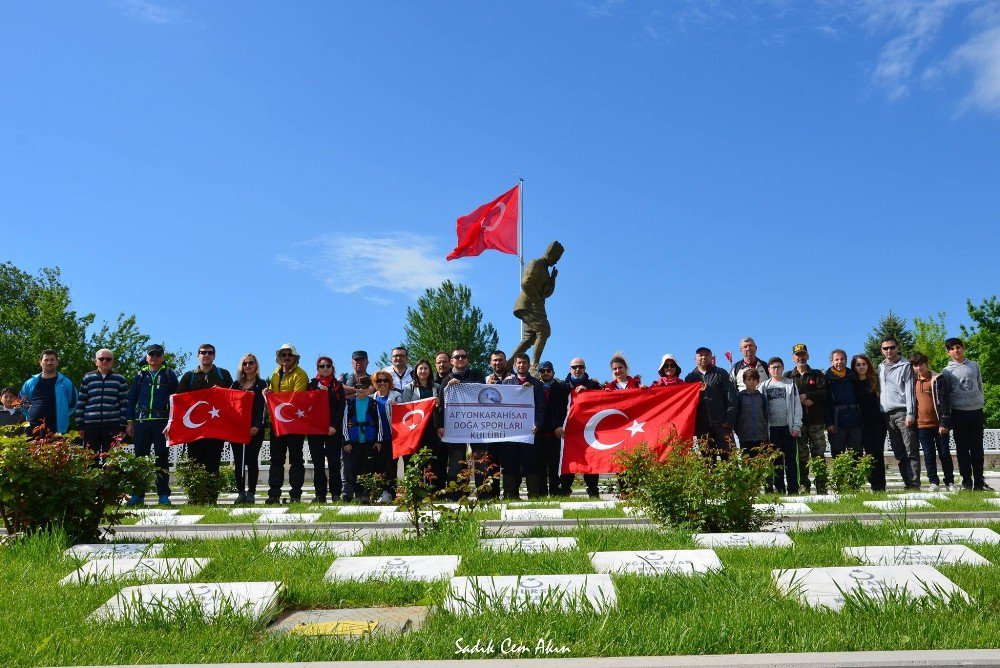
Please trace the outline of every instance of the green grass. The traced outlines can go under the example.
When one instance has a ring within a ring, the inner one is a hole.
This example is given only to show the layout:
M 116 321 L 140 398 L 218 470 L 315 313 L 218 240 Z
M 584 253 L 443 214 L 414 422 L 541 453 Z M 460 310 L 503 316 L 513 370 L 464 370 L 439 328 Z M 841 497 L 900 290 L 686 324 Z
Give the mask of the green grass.
M 0 548 L 0 609 L 5 632 L 0 637 L 0 664 L 7 666 L 88 664 L 456 658 L 456 639 L 468 645 L 509 637 L 533 650 L 540 637 L 569 648 L 573 656 L 1000 647 L 1000 546 L 972 545 L 996 567 L 940 566 L 940 570 L 973 597 L 974 603 L 932 607 L 911 603 L 890 603 L 880 608 L 849 606 L 843 613 L 816 612 L 778 594 L 771 581 L 771 568 L 850 565 L 840 550 L 845 546 L 911 543 L 903 520 L 868 525 L 849 520 L 810 531 L 789 532 L 796 544 L 791 548 L 717 549 L 726 570 L 706 576 L 613 576 L 618 592 L 618 606 L 606 614 L 534 611 L 457 617 L 440 609 L 433 612 L 420 633 L 347 642 L 335 639 L 272 636 L 260 625 L 225 617 L 210 625 L 195 620 L 138 624 L 91 624 L 85 618 L 119 591 L 121 584 L 63 587 L 56 583 L 75 568 L 74 560 L 63 557 L 60 537 L 40 536 Z M 396 605 L 440 605 L 446 593 L 446 582 L 330 583 L 322 579 L 334 556 L 276 556 L 264 549 L 273 538 L 260 535 L 243 538 L 168 541 L 163 557 L 199 556 L 213 559 L 197 581 L 279 580 L 286 585 L 283 610 Z M 500 554 L 478 548 L 476 529 L 464 526 L 419 538 L 385 538 L 369 541 L 363 555 L 414 554 L 462 554 L 458 575 L 592 573 L 588 551 L 694 548 L 689 533 L 654 529 L 615 529 L 582 525 L 574 528 L 535 528 L 530 536 L 575 536 L 578 549 L 538 554 Z M 301 531 L 280 540 L 323 539 L 323 533 Z M 966 522 L 938 522 L 919 527 L 970 525 Z M 997 530 L 1000 522 L 978 523 Z

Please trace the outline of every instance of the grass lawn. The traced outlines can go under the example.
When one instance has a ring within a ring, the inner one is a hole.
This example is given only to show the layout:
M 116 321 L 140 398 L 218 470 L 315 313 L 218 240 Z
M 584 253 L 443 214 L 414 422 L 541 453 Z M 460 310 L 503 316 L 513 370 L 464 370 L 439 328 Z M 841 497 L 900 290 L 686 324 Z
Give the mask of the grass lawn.
M 122 584 L 62 587 L 57 582 L 76 568 L 76 561 L 63 556 L 63 546 L 56 537 L 37 537 L 0 548 L 0 609 L 5 631 L 0 638 L 0 665 L 36 665 L 456 658 L 456 640 L 466 645 L 494 640 L 499 658 L 501 641 L 508 638 L 533 650 L 541 637 L 569 651 L 558 656 L 643 655 L 712 653 L 965 648 L 1000 648 L 1000 576 L 1000 546 L 970 546 L 997 566 L 942 566 L 938 568 L 975 600 L 934 607 L 917 602 L 893 602 L 879 608 L 849 604 L 841 614 L 812 610 L 779 596 L 771 581 L 771 568 L 854 565 L 840 553 L 844 546 L 909 544 L 904 519 L 869 526 L 850 521 L 790 534 L 796 545 L 791 548 L 716 549 L 726 570 L 705 576 L 614 576 L 619 605 L 607 613 L 497 612 L 461 617 L 435 609 L 421 631 L 400 636 L 353 640 L 274 636 L 264 626 L 225 617 L 209 625 L 200 621 L 92 624 L 85 618 L 119 591 Z M 213 560 L 196 581 L 282 581 L 286 587 L 283 610 L 398 605 L 441 605 L 447 582 L 328 583 L 322 579 L 334 556 L 276 556 L 264 550 L 271 538 L 262 537 L 169 541 L 161 557 L 207 557 Z M 531 531 L 532 536 L 574 536 L 579 544 L 576 550 L 537 554 L 501 554 L 479 549 L 477 527 L 470 525 L 420 538 L 390 538 L 369 541 L 362 555 L 455 554 L 463 556 L 457 575 L 501 575 L 593 572 L 587 551 L 696 548 L 689 534 L 675 531 L 586 527 Z M 961 505 L 963 510 L 993 508 L 970 494 L 934 506 Z M 847 500 L 834 505 L 839 512 L 860 512 L 860 501 Z M 237 520 L 215 509 L 206 512 L 205 522 Z M 325 536 L 304 531 L 280 540 L 321 539 Z M 970 526 L 965 521 L 918 526 Z M 998 530 L 1000 522 L 978 524 Z M 327 513 L 322 520 L 342 517 Z M 828 512 L 826 503 L 815 511 Z

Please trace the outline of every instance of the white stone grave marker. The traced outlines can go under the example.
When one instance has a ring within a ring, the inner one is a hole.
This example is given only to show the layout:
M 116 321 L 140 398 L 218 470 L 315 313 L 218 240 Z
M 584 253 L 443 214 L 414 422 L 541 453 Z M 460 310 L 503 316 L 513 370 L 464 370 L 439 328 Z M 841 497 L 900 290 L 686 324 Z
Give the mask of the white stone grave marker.
M 97 559 L 155 557 L 164 550 L 165 545 L 161 543 L 150 544 L 146 543 L 111 543 L 109 544 L 78 544 L 65 550 L 64 554 L 68 557 L 84 560 Z
M 830 493 L 826 494 L 812 494 L 804 496 L 785 496 L 779 497 L 779 501 L 783 503 L 804 503 L 808 504 L 819 503 L 832 503 L 840 501 L 843 497 L 836 493 Z
M 845 556 L 855 558 L 867 565 L 878 566 L 905 565 L 932 565 L 949 564 L 990 565 L 990 562 L 974 551 L 964 545 L 918 545 L 914 546 L 863 546 L 842 548 Z
M 410 513 L 402 511 L 389 511 L 381 513 L 377 521 L 381 523 L 406 523 L 411 522 L 411 517 Z M 420 514 L 420 522 L 430 521 L 432 522 L 440 519 L 441 513 L 438 511 L 422 511 Z
M 497 551 L 527 552 L 532 553 L 546 552 L 558 550 L 575 549 L 577 545 L 576 539 L 571 537 L 543 537 L 539 538 L 521 537 L 507 537 L 503 538 L 480 539 L 479 544 L 483 549 Z
M 261 515 L 283 515 L 288 513 L 289 509 L 286 507 L 275 507 L 275 508 L 260 506 L 262 507 L 242 507 L 231 509 L 229 515 L 234 516 Z
M 654 575 L 667 573 L 685 575 L 691 575 L 723 570 L 723 566 L 713 549 L 694 549 L 689 550 L 610 551 L 589 553 L 595 572 L 604 573 Z
M 887 496 L 892 500 L 946 500 L 950 497 L 944 493 L 918 492 L 910 492 L 906 493 L 891 493 Z
M 1000 534 L 991 529 L 985 528 L 947 528 L 945 529 L 911 529 L 910 533 L 916 541 L 923 543 L 935 543 L 944 544 L 964 542 L 991 544 L 1000 544 Z
M 501 510 L 501 520 L 506 521 L 534 521 L 539 520 L 564 519 L 564 511 L 560 508 L 521 508 L 511 509 L 505 508 Z
M 452 577 L 460 562 L 460 557 L 453 555 L 413 555 L 401 556 L 343 557 L 336 560 L 324 575 L 325 579 L 331 581 L 355 580 L 360 581 L 375 579 L 381 580 L 392 579 L 431 581 Z
M 911 500 L 900 499 L 896 500 L 863 501 L 864 506 L 880 510 L 904 510 L 918 508 L 932 508 L 933 506 L 925 500 Z
M 259 516 L 253 523 L 258 524 L 300 523 L 310 523 L 319 521 L 322 513 L 289 513 L 281 515 L 276 515 L 272 514 Z
M 838 611 L 845 606 L 845 595 L 866 597 L 876 600 L 894 599 L 901 596 L 911 599 L 929 597 L 940 598 L 946 601 L 957 595 L 968 600 L 968 595 L 932 566 L 919 565 L 915 566 L 873 566 L 839 567 L 772 570 L 772 575 L 777 587 L 782 593 L 794 596 L 804 605 Z
M 364 543 L 359 540 L 349 540 L 345 541 L 277 541 L 269 543 L 267 549 L 273 552 L 293 556 L 331 555 L 340 556 L 353 556 L 364 550 Z
M 180 509 L 144 508 L 133 508 L 129 507 L 124 509 L 131 514 L 137 515 L 141 517 L 158 516 L 172 516 L 180 514 Z
M 171 619 L 181 611 L 197 606 L 207 620 L 211 620 L 224 611 L 230 611 L 238 615 L 255 619 L 269 618 L 276 610 L 284 586 L 279 582 L 232 582 L 228 583 L 151 584 L 126 588 L 93 613 L 93 619 L 127 619 L 138 621 L 150 617 Z
M 646 517 L 646 513 L 643 509 L 639 508 L 624 506 L 621 509 L 626 516 L 637 517 Z
M 604 500 L 600 501 L 563 502 L 562 501 L 559 505 L 562 510 L 595 510 L 612 509 L 616 507 L 616 502 L 611 500 Z
M 141 519 L 136 524 L 136 526 L 168 526 L 191 525 L 195 524 L 205 516 L 203 515 L 184 515 L 162 516 L 148 516 Z
M 708 533 L 694 534 L 693 537 L 696 543 L 702 546 L 711 548 L 718 547 L 738 548 L 745 547 L 789 547 L 793 545 L 793 540 L 784 532 L 743 532 L 741 533 Z
M 550 607 L 566 610 L 578 610 L 593 609 L 603 611 L 616 606 L 617 600 L 616 590 L 608 574 L 590 574 L 586 575 L 535 575 L 455 577 L 451 579 L 448 595 L 445 600 L 445 609 L 458 614 L 470 614 L 496 608 L 507 610 L 521 610 L 533 607 Z
M 75 571 L 61 580 L 59 584 L 91 584 L 104 581 L 124 580 L 145 581 L 157 579 L 188 579 L 196 576 L 210 563 L 211 559 L 179 558 L 103 558 L 89 560 Z
M 753 507 L 758 510 L 773 510 L 776 515 L 808 514 L 813 512 L 811 508 L 804 503 L 798 502 L 793 502 L 789 503 L 771 503 L 753 504 Z
M 372 514 L 381 515 L 383 512 L 396 510 L 396 506 L 376 505 L 351 505 L 339 507 L 338 514 L 343 515 Z

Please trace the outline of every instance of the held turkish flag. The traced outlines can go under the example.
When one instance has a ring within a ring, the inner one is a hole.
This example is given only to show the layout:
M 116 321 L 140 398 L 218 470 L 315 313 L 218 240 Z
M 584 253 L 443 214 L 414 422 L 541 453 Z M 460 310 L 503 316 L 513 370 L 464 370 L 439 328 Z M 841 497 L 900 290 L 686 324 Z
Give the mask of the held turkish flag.
M 168 445 L 172 446 L 183 443 L 189 443 L 201 439 L 217 439 L 240 443 L 244 443 L 250 441 L 251 418 L 253 399 L 253 393 L 218 387 L 211 387 L 201 390 L 174 394 L 170 396 L 170 408 L 168 421 L 166 427 Z
M 509 254 L 517 254 L 520 184 L 490 202 L 479 207 L 471 213 L 457 219 L 457 247 L 446 257 L 449 261 L 460 257 L 480 255 L 484 250 L 493 249 Z
M 433 420 L 432 416 L 435 406 L 435 398 L 430 398 L 412 402 L 392 404 L 391 423 L 393 458 L 411 455 L 417 451 L 423 434 Z
M 273 434 L 278 437 L 290 434 L 317 435 L 329 434 L 330 422 L 329 399 L 327 391 L 317 391 L 287 392 L 270 392 L 265 395 L 270 414 Z
M 695 419 L 701 387 L 700 383 L 684 383 L 676 385 L 617 391 L 587 391 L 571 394 L 571 402 L 564 428 L 561 473 L 587 473 L 594 474 L 618 472 L 620 468 L 614 461 L 614 455 L 621 450 L 630 450 L 642 443 L 660 455 L 666 452 L 668 438 L 674 433 L 682 440 L 691 440 L 694 435 Z

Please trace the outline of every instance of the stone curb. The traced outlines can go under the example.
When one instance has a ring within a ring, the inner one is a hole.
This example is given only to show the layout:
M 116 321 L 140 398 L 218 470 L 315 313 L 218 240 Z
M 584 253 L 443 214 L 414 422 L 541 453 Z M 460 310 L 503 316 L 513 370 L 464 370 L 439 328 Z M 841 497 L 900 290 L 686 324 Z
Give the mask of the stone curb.
M 403 665 L 412 668 L 436 667 L 461 668 L 648 668 L 659 666 L 681 668 L 719 668 L 733 666 L 779 666 L 783 668 L 906 668 L 932 666 L 1000 667 L 1000 650 L 984 650 L 935 650 L 809 653 L 710 655 L 640 657 L 620 657 L 491 659 L 388 661 L 292 662 L 206 664 L 141 664 L 141 668 L 178 668 L 195 665 L 205 668 L 231 668 L 244 667 L 265 668 L 396 668 Z M 114 668 L 140 668 L 139 664 Z M 111 668 L 111 666 L 91 666 L 90 668 Z

